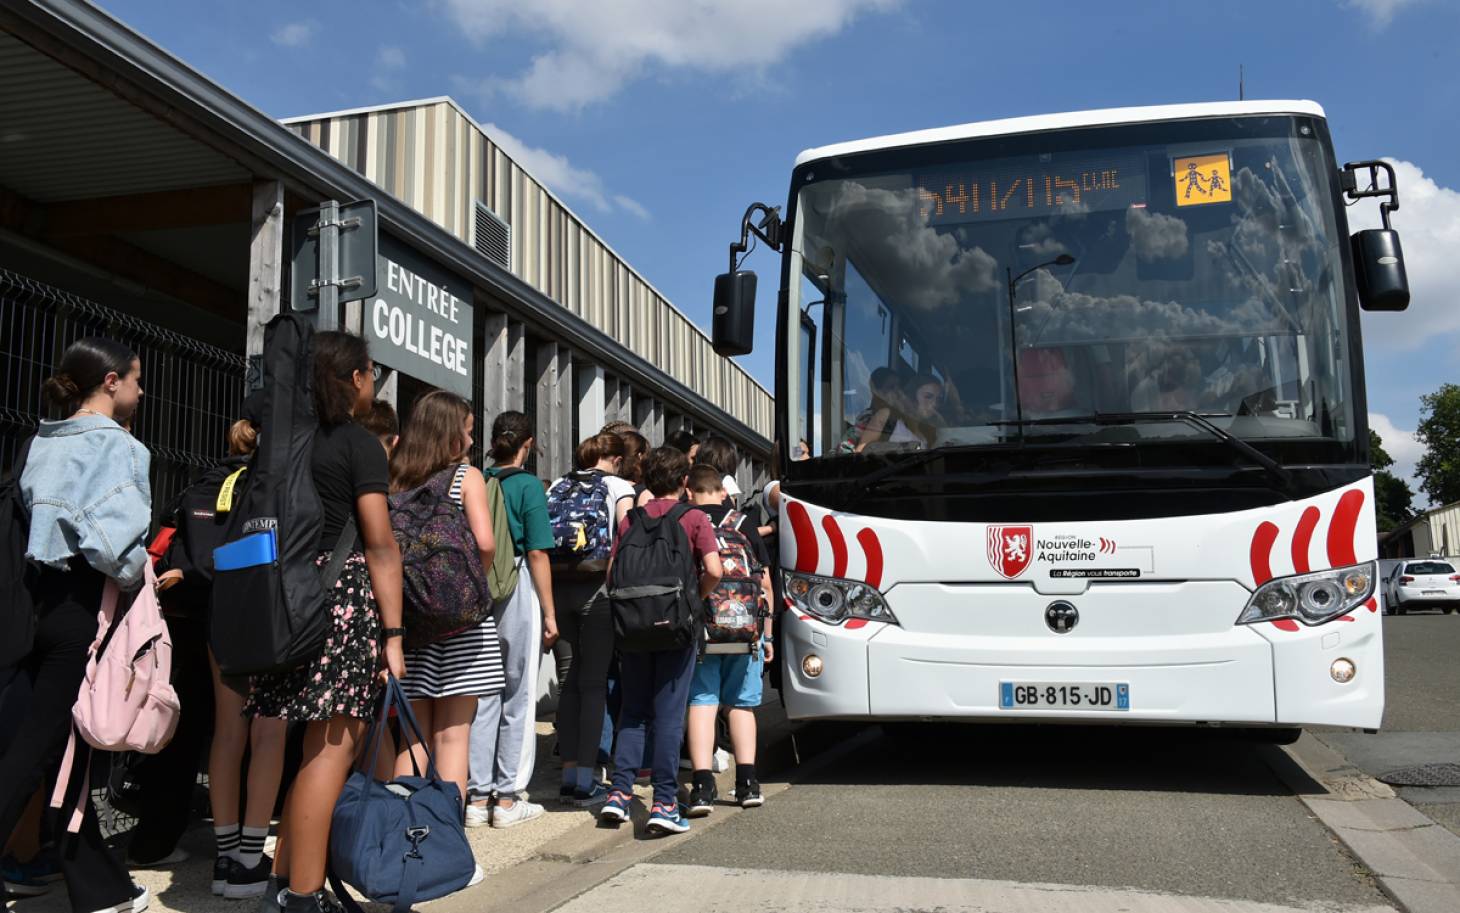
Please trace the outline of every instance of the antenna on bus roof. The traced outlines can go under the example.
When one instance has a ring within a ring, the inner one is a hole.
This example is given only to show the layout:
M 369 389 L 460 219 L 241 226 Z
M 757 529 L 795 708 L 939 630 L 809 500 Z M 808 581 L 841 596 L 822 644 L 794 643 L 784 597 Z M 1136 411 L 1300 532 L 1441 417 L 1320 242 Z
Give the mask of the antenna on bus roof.
M 1245 70 L 1243 65 L 1239 63 L 1239 100 L 1245 100 Z

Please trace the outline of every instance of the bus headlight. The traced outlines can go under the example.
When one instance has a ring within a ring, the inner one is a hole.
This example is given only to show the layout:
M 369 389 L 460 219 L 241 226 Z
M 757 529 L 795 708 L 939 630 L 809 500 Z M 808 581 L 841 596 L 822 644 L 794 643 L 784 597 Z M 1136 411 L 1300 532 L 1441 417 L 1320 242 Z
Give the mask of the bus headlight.
M 1375 593 L 1376 567 L 1372 562 L 1339 569 L 1273 579 L 1255 590 L 1236 623 L 1243 624 L 1287 618 L 1292 618 L 1310 626 L 1323 624 L 1360 607 Z
M 783 575 L 785 596 L 790 607 L 831 624 L 839 624 L 850 617 L 896 624 L 897 621 L 880 592 L 863 582 L 785 571 Z

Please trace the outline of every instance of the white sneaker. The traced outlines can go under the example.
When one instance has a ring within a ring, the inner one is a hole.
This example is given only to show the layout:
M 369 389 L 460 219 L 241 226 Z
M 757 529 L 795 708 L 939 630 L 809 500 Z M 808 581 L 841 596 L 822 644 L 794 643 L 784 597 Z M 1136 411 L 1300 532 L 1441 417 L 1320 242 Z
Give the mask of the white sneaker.
M 465 827 L 470 828 L 477 828 L 490 825 L 491 816 L 491 807 L 486 805 L 467 804 L 465 812 Z
M 473 887 L 481 883 L 485 878 L 485 871 L 479 864 L 475 864 L 473 876 L 466 886 L 468 888 Z
M 540 805 L 519 798 L 509 809 L 499 805 L 494 808 L 491 817 L 491 826 L 500 829 L 509 828 L 542 817 L 545 813 L 544 808 Z
M 723 749 L 717 748 L 713 754 L 712 763 L 712 772 L 717 773 L 723 772 L 729 769 L 733 763 L 732 755 Z
M 95 911 L 93 913 L 141 913 L 147 909 L 150 902 L 150 895 L 147 889 L 139 884 L 133 883 L 134 894 L 132 899 L 116 905 Z

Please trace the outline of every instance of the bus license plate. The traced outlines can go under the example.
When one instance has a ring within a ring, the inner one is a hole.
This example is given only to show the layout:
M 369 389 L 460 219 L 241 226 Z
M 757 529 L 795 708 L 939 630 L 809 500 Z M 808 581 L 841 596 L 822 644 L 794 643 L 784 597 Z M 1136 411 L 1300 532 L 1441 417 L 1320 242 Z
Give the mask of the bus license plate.
M 1130 707 L 1129 685 L 1125 683 L 1092 683 L 1000 682 L 1000 708 L 1006 710 L 1043 709 L 1082 711 L 1128 711 Z

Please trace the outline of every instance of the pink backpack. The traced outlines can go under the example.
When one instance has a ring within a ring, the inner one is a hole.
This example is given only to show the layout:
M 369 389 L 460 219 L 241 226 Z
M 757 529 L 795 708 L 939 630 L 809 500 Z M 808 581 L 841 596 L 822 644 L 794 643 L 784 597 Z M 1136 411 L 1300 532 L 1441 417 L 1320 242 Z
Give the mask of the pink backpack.
M 154 755 L 167 744 L 176 729 L 180 708 L 178 698 L 171 684 L 172 643 L 158 603 L 154 570 L 148 561 L 143 585 L 108 641 L 120 593 L 116 582 L 107 580 L 98 617 L 98 634 L 90 649 L 85 675 L 72 713 L 74 724 L 51 800 L 51 808 L 61 808 L 73 768 L 78 734 L 92 748 L 105 751 L 133 751 Z M 85 802 L 89 795 L 89 760 L 67 830 L 73 833 L 79 831 Z

